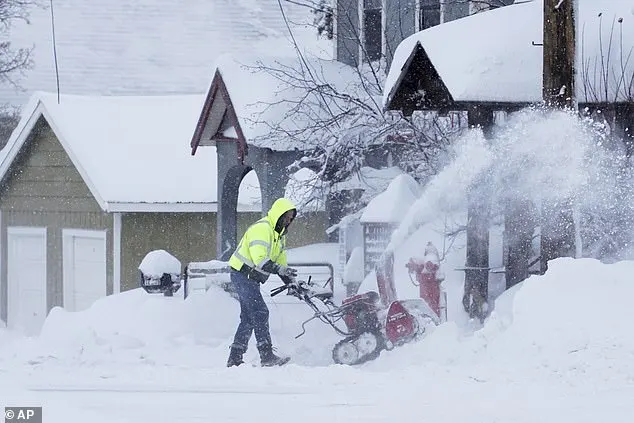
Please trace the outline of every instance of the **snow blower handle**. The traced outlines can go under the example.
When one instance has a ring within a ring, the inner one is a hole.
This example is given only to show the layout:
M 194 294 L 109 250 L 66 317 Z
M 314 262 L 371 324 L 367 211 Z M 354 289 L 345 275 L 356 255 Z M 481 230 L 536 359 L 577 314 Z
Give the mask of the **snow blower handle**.
M 271 297 L 273 297 L 279 294 L 288 288 L 288 285 L 284 285 L 280 286 L 271 290 Z
M 305 291 L 306 288 L 302 285 L 308 284 L 309 286 L 312 278 L 310 275 L 307 282 L 299 281 L 294 281 L 293 283 L 285 284 L 276 288 L 272 289 L 270 293 L 271 297 L 275 296 L 287 289 L 289 289 L 289 292 L 294 292 L 293 296 L 294 295 L 298 294 L 300 290 Z M 290 291 L 291 287 L 294 291 Z

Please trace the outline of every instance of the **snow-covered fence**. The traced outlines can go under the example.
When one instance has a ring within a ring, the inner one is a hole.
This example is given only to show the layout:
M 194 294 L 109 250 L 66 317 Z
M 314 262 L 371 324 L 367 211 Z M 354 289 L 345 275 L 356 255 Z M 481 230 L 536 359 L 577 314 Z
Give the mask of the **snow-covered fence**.
M 230 284 L 230 268 L 228 262 L 215 260 L 204 262 L 190 262 L 186 267 L 184 273 L 184 298 L 188 297 L 190 293 L 200 291 L 207 291 L 213 285 L 217 286 L 233 295 L 233 291 Z

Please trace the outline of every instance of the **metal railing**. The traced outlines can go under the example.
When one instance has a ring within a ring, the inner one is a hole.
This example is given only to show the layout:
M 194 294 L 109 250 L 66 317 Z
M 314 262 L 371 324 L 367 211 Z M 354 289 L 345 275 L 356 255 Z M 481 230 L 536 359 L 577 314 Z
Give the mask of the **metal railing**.
M 206 291 L 213 285 L 217 286 L 233 295 L 229 276 L 230 272 L 230 267 L 228 262 L 214 261 L 208 262 L 193 262 L 188 264 L 185 268 L 183 276 L 183 295 L 185 300 L 188 297 L 192 288 L 192 284 L 197 285 L 196 290 L 202 290 Z M 298 279 L 306 279 L 311 276 L 312 281 L 322 286 L 329 285 L 332 292 L 334 292 L 334 268 L 332 264 L 328 262 L 319 262 L 289 262 L 288 266 L 298 269 Z M 317 270 L 313 270 L 309 272 L 303 271 L 307 268 L 322 268 L 322 271 Z

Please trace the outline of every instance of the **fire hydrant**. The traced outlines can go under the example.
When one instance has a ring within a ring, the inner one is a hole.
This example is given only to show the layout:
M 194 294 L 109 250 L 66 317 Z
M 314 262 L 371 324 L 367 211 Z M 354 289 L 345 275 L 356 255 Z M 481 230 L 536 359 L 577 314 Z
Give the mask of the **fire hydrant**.
M 419 287 L 420 296 L 441 319 L 443 318 L 441 311 L 441 288 L 440 284 L 444 280 L 444 276 L 439 272 L 440 266 L 440 261 L 438 252 L 435 246 L 429 241 L 424 251 L 424 255 L 423 259 L 412 257 L 406 266 L 410 273 L 415 273 L 417 282 Z

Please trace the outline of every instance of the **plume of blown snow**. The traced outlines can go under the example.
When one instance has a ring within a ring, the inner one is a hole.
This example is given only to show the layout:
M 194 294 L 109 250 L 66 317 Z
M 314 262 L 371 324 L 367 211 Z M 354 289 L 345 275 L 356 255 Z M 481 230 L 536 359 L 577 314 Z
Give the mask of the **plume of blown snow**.
M 454 148 L 454 160 L 448 166 L 429 182 L 422 195 L 410 208 L 400 224 L 394 232 L 386 251 L 391 251 L 399 245 L 422 224 L 431 221 L 440 213 L 452 213 L 462 208 L 466 201 L 466 192 L 475 179 L 493 164 L 494 157 L 481 130 L 473 128 L 457 140 Z
M 531 107 L 513 114 L 487 138 L 479 128 L 468 130 L 456 143 L 453 150 L 453 159 L 425 188 L 421 196 L 408 211 L 400 226 L 393 232 L 388 251 L 393 251 L 422 224 L 429 222 L 440 213 L 451 213 L 462 212 L 466 209 L 467 198 L 486 207 L 515 200 L 522 201 L 528 200 L 538 206 L 544 202 L 563 202 L 572 201 L 579 210 L 608 215 L 619 201 L 619 192 L 617 181 L 621 178 L 622 156 L 616 147 L 617 143 L 611 146 L 607 127 L 567 110 L 553 110 L 540 107 Z

